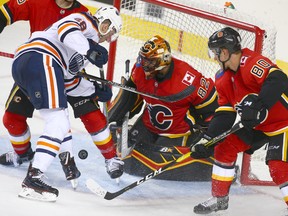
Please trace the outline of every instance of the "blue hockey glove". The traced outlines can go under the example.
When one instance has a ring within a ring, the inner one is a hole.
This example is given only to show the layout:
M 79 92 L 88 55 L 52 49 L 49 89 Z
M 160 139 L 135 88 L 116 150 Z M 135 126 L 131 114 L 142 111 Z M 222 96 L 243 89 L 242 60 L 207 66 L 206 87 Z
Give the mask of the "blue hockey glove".
M 86 56 L 89 61 L 93 64 L 100 68 L 104 66 L 103 65 L 107 63 L 108 59 L 108 52 L 105 47 L 102 46 L 93 41 L 94 40 L 88 39 L 90 47 L 90 48 L 87 52 Z
M 100 86 L 97 82 L 94 82 L 95 89 L 95 93 L 91 96 L 96 100 L 97 100 L 101 102 L 105 102 L 109 101 L 112 97 L 112 92 L 111 88 L 106 85 L 104 85 Z

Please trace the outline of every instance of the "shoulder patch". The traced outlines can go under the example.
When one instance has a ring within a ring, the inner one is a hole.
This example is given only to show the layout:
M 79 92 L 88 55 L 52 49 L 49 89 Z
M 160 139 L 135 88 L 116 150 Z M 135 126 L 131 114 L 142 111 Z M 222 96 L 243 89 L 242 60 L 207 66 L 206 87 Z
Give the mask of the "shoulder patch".
M 221 77 L 222 75 L 223 77 L 224 71 L 221 69 L 217 71 L 215 77 L 215 79 L 217 79 Z

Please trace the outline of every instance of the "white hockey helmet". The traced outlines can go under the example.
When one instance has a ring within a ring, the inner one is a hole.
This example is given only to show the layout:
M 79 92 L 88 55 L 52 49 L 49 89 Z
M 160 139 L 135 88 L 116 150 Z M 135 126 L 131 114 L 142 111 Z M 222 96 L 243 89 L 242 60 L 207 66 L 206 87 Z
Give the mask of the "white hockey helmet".
M 111 23 L 107 32 L 103 33 L 104 32 L 101 32 L 100 28 L 98 29 L 100 34 L 103 35 L 107 34 L 108 33 L 112 30 L 116 31 L 115 32 L 111 38 L 111 41 L 115 41 L 117 39 L 122 28 L 122 20 L 120 16 L 119 12 L 116 8 L 112 6 L 107 6 L 109 7 L 102 7 L 97 10 L 94 16 L 98 21 L 99 22 L 98 25 L 100 26 L 105 20 L 109 20 Z

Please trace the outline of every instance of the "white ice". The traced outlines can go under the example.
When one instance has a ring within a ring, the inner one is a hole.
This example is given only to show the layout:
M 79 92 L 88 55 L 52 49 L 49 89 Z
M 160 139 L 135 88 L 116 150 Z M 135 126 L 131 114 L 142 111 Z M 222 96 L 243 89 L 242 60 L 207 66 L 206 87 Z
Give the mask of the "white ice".
M 74 146 L 76 162 L 82 174 L 80 178 L 78 187 L 75 191 L 71 188 L 70 183 L 66 181 L 58 159 L 56 158 L 47 172 L 47 182 L 59 189 L 60 194 L 56 203 L 49 203 L 33 201 L 22 199 L 17 196 L 21 187 L 21 183 L 26 175 L 28 164 L 24 164 L 17 168 L 9 168 L 0 166 L 0 216 L 15 216 L 19 215 L 28 216 L 49 215 L 57 216 L 64 215 L 71 216 L 88 215 L 111 216 L 115 215 L 138 216 L 145 215 L 154 216 L 174 216 L 195 215 L 193 212 L 193 206 L 210 197 L 210 182 L 182 182 L 158 180 L 152 179 L 133 189 L 110 201 L 104 200 L 91 193 L 85 186 L 86 179 L 92 178 L 109 191 L 114 192 L 132 183 L 141 177 L 138 177 L 125 174 L 121 178 L 119 185 L 109 178 L 105 170 L 104 164 L 104 160 L 92 142 L 79 119 L 75 119 L 71 116 L 72 131 L 74 138 Z M 279 216 L 288 215 L 286 211 L 286 206 L 282 200 L 280 191 L 277 187 L 243 186 L 236 184 L 231 188 L 229 209 L 225 212 L 210 214 L 213 215 L 219 215 L 240 216 L 244 215 Z M 0 36 L 0 51 L 13 53 L 11 52 L 28 37 L 28 26 L 26 22 L 21 22 L 6 28 Z M 13 83 L 11 75 L 11 59 L 0 56 L 0 64 L 1 68 L 0 81 L 1 90 L 0 97 L 0 115 L 3 116 L 4 109 L 6 100 Z M 33 119 L 29 119 L 29 123 L 32 133 L 32 142 L 35 143 L 43 128 L 43 123 L 36 110 Z M 12 149 L 7 136 L 6 130 L 1 121 L 0 126 L 0 154 Z M 76 156 L 80 149 L 86 149 L 89 153 L 87 160 L 81 160 Z

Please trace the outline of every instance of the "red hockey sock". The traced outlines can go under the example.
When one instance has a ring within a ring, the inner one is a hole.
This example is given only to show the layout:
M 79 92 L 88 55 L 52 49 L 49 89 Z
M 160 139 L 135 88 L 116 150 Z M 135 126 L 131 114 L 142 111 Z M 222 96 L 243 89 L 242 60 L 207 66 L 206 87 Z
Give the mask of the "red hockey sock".
M 97 110 L 92 112 L 91 112 L 84 115 L 80 116 L 80 118 L 83 123 L 85 127 L 88 132 L 88 133 L 92 134 L 97 132 L 104 128 L 107 124 L 107 122 L 106 118 L 103 113 L 99 110 Z
M 27 117 L 17 114 L 6 111 L 5 112 L 3 118 L 3 123 L 5 127 L 8 131 L 10 136 L 10 141 L 13 147 L 15 152 L 19 155 L 21 155 L 25 153 L 31 148 L 30 137 L 30 133 L 28 130 Z
M 288 182 L 288 162 L 286 162 L 278 160 L 270 160 L 269 162 L 268 160 L 268 165 L 270 173 L 271 176 L 273 180 L 276 184 L 276 185 L 280 185 L 284 183 Z

